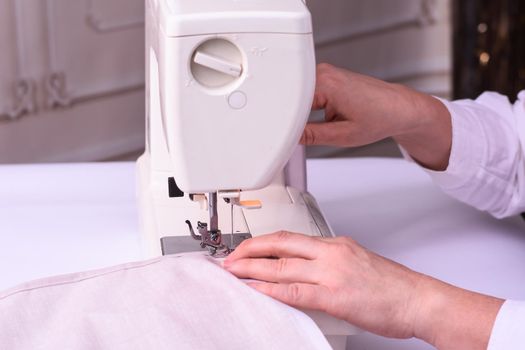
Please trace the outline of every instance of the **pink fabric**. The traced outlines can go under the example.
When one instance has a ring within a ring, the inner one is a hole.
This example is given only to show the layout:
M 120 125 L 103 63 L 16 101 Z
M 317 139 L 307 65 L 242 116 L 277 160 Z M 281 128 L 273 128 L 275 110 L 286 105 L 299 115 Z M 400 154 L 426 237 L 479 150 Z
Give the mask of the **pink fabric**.
M 49 278 L 25 284 L 0 294 L 0 349 L 34 350 L 46 349 L 233 349 L 330 349 L 327 342 L 313 321 L 301 312 L 273 300 L 253 290 L 221 268 L 213 259 L 201 255 L 164 257 L 154 260 L 123 265 L 101 270 Z

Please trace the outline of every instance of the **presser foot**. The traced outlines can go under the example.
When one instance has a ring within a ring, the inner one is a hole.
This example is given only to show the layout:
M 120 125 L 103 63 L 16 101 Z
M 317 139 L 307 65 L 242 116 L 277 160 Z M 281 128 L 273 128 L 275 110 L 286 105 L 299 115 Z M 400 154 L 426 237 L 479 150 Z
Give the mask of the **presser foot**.
M 253 237 L 248 233 L 221 234 L 220 231 L 216 232 L 212 232 L 208 231 L 206 223 L 198 222 L 198 228 L 199 234 L 196 234 L 189 220 L 185 221 L 189 228 L 191 236 L 172 236 L 162 237 L 160 241 L 161 245 L 162 254 L 167 255 L 206 250 L 209 252 L 211 256 L 218 258 L 227 256 L 239 245 L 245 240 Z M 230 247 L 222 242 L 231 242 Z M 197 240 L 201 244 L 196 244 Z
M 188 235 L 183 236 L 167 236 L 160 239 L 162 254 L 165 255 L 169 255 L 202 251 L 207 251 L 211 253 L 209 247 L 203 247 L 192 237 Z M 248 233 L 234 233 L 233 238 L 231 234 L 223 234 L 222 239 L 227 242 L 234 242 L 229 247 L 230 251 L 232 251 L 245 240 L 252 238 L 252 235 Z M 214 257 L 221 257 L 220 251 L 216 251 Z
M 222 243 L 222 235 L 220 230 L 208 230 L 208 227 L 206 223 L 198 222 L 197 227 L 199 234 L 196 234 L 194 230 L 190 221 L 186 219 L 186 224 L 188 225 L 191 236 L 194 240 L 199 241 L 201 248 L 205 248 L 209 251 L 211 256 L 221 255 L 221 257 L 226 256 L 230 254 L 232 250 L 226 245 Z

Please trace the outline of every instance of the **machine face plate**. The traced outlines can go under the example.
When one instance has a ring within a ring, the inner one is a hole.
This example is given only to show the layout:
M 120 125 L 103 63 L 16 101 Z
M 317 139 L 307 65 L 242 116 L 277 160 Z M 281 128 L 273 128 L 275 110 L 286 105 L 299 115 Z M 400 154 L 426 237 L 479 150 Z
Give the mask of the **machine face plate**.
M 168 255 L 177 254 L 191 252 L 204 251 L 208 250 L 205 248 L 201 248 L 199 241 L 195 240 L 190 236 L 167 236 L 160 239 L 161 243 L 162 255 Z M 229 247 L 234 249 L 246 239 L 252 238 L 252 235 L 248 233 L 237 233 L 233 235 L 233 247 Z M 231 241 L 231 234 L 222 234 L 222 241 L 229 245 Z

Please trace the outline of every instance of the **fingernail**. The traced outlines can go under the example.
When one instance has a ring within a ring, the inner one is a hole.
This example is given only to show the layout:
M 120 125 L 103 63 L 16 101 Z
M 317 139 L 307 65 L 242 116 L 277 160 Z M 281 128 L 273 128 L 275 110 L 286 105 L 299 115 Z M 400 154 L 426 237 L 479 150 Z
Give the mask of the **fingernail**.
M 260 289 L 260 288 L 262 284 L 259 282 L 247 282 L 246 285 L 255 290 L 259 292 L 263 292 Z

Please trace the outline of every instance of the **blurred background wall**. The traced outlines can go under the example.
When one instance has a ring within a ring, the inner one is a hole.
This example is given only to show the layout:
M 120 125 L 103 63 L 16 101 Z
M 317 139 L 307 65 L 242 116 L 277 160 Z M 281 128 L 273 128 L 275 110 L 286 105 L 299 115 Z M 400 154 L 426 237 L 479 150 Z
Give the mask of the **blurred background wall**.
M 0 120 L 0 162 L 41 162 L 102 160 L 122 157 L 140 150 L 144 143 L 144 39 L 143 0 L 0 0 Z
M 0 0 L 0 116 L 0 163 L 86 161 L 132 159 L 140 154 L 144 141 L 144 61 L 143 0 Z M 445 97 L 452 96 L 452 6 L 448 0 L 309 0 L 308 4 L 313 14 L 318 62 L 327 62 L 386 80 L 406 84 L 426 92 Z M 351 150 L 339 150 L 328 148 L 311 148 L 308 156 L 317 157 L 375 155 L 395 156 L 399 154 L 393 142 L 385 141 L 368 147 Z

